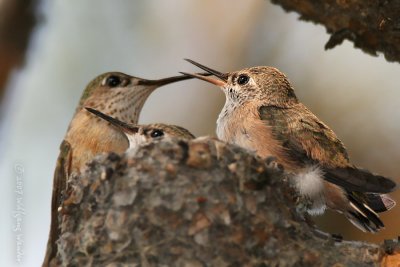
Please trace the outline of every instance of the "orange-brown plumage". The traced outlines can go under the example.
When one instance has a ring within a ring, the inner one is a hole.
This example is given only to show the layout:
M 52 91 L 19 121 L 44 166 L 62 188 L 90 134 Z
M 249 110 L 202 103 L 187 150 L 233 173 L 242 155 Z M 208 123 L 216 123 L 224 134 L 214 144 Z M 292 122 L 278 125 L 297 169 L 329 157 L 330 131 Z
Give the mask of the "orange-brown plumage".
M 96 155 L 103 152 L 110 152 L 123 153 L 128 147 L 128 141 L 123 133 L 113 127 L 107 127 L 107 122 L 90 114 L 84 107 L 92 107 L 111 115 L 121 120 L 132 123 L 137 123 L 142 108 L 149 95 L 158 87 L 174 82 L 188 79 L 191 77 L 180 76 L 176 76 L 158 80 L 148 80 L 132 76 L 118 72 L 108 72 L 100 75 L 91 81 L 86 88 L 83 93 L 74 116 L 71 121 L 63 142 L 60 148 L 60 153 L 54 174 L 51 213 L 51 223 L 48 244 L 43 266 L 58 265 L 52 260 L 57 252 L 57 247 L 55 243 L 59 236 L 59 232 L 58 209 L 61 204 L 67 183 L 68 178 L 71 173 L 79 173 L 86 163 Z
M 274 156 L 293 177 L 293 182 L 300 194 L 311 199 L 313 203 L 310 213 L 320 213 L 327 206 L 344 214 L 354 224 L 363 231 L 375 232 L 384 226 L 376 213 L 384 211 L 393 207 L 395 202 L 382 193 L 387 193 L 395 189 L 396 185 L 392 180 L 357 168 L 350 162 L 346 149 L 334 132 L 302 104 L 298 100 L 290 83 L 284 74 L 275 68 L 271 67 L 254 67 L 228 73 L 222 73 L 190 60 L 188 61 L 216 76 L 216 79 L 195 74 L 184 74 L 201 79 L 221 87 L 226 96 L 226 101 L 217 121 L 217 134 L 219 138 L 225 141 L 236 144 L 254 151 L 261 157 Z
M 273 136 L 272 128 L 259 119 L 259 115 L 257 111 L 257 103 L 246 103 L 246 105 L 239 106 L 230 112 L 229 119 L 225 120 L 219 120 L 218 129 L 218 137 L 223 140 L 245 147 L 255 152 L 260 156 L 264 158 L 272 156 L 279 158 L 282 165 L 287 169 L 293 169 L 295 163 L 285 156 L 285 148 Z

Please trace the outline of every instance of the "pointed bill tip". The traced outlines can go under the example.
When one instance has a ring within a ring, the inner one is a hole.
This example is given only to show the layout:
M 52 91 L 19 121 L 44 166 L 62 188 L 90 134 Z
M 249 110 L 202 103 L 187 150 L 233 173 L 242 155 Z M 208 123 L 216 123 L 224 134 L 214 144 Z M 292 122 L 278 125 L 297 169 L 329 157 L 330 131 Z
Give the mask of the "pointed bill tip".
M 185 76 L 188 76 L 194 78 L 198 78 L 194 76 L 196 75 L 194 74 L 193 74 L 185 72 L 178 72 L 181 74 Z
M 173 76 L 161 79 L 155 80 L 140 79 L 138 82 L 138 85 L 142 85 L 147 86 L 154 88 L 160 87 L 168 84 L 176 82 L 186 80 L 191 79 L 194 77 L 187 75 L 180 75 L 178 76 Z M 202 73 L 200 74 L 206 76 L 213 75 L 208 72 L 206 73 Z
M 213 75 L 214 75 L 220 79 L 226 82 L 227 82 L 228 76 L 226 73 L 222 73 L 220 72 L 203 65 L 190 59 L 185 58 L 184 60 L 200 68 Z
M 95 109 L 89 107 L 85 107 L 85 109 L 91 113 L 96 115 L 97 116 L 102 117 L 102 115 L 106 116 L 108 116 Z
M 95 109 L 89 107 L 85 107 L 86 110 L 93 114 L 110 123 L 118 128 L 124 132 L 124 133 L 129 134 L 137 133 L 138 132 L 138 128 L 137 126 L 133 126 L 114 118 L 103 113 Z
M 172 83 L 189 79 L 193 78 L 184 75 L 180 75 L 178 76 L 173 76 L 166 78 L 156 80 L 152 80 L 142 79 L 138 81 L 138 84 L 141 85 L 157 87 L 159 87 Z
M 186 58 L 184 58 L 184 60 L 190 63 L 195 65 L 198 64 L 200 64 L 190 59 Z
M 220 87 L 224 87 L 226 84 L 226 82 L 221 80 L 206 76 L 205 76 L 198 74 L 193 73 L 179 72 L 182 74 L 191 77 L 206 81 Z

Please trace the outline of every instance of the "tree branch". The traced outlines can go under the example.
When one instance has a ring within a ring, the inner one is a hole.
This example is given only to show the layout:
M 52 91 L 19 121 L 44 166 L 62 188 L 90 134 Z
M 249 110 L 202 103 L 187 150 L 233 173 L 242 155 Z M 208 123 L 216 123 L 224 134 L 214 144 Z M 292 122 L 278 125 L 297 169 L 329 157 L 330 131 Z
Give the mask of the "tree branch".
M 0 66 L 0 100 L 2 97 L 8 77 L 12 70 L 21 65 L 25 58 L 25 53 L 27 49 L 32 30 L 36 23 L 35 12 L 35 6 L 38 2 L 35 0 L 4 0 L 0 2 L 0 59 L 1 57 Z
M 387 60 L 400 62 L 400 1 L 368 0 L 336 0 L 320 1 L 306 0 L 302 1 L 284 0 L 270 0 L 274 3 L 280 5 L 287 11 L 295 11 L 301 15 L 301 19 L 318 23 L 323 24 L 331 35 L 330 39 L 326 44 L 325 49 L 330 49 L 341 43 L 345 39 L 352 41 L 355 47 L 359 48 L 372 55 L 377 55 L 378 52 L 382 52 Z
M 101 155 L 91 162 L 83 175 L 72 178 L 62 210 L 62 235 L 58 242 L 59 252 L 53 266 L 91 266 L 135 266 L 332 266 L 337 263 L 341 266 L 378 266 L 382 260 L 399 259 L 399 245 L 396 241 L 386 245 L 392 256 L 386 254 L 382 246 L 359 242 L 336 241 L 330 235 L 319 232 L 301 215 L 305 205 L 297 204 L 292 190 L 286 181 L 285 173 L 273 161 L 267 162 L 240 148 L 216 140 L 203 138 L 192 141 L 171 140 L 151 143 L 134 151 L 130 151 L 121 157 L 115 154 Z

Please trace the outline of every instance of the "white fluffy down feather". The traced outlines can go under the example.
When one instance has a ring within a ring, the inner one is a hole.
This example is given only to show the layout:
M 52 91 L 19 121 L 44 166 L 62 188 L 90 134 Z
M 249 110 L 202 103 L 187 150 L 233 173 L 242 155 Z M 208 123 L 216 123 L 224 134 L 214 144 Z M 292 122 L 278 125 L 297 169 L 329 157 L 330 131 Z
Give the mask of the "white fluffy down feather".
M 325 202 L 324 190 L 323 173 L 321 169 L 317 166 L 311 166 L 306 168 L 294 176 L 295 185 L 297 190 L 301 195 L 309 198 L 313 202 L 311 207 L 308 211 L 311 215 L 315 215 L 323 213 L 326 207 Z

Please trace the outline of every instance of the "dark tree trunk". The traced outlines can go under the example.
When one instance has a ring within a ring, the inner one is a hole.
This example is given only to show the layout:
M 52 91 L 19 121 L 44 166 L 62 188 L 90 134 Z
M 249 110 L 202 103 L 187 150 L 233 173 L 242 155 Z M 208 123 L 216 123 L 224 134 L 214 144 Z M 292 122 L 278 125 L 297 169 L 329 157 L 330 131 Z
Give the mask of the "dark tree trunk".
M 76 266 L 193 266 L 379 266 L 382 261 L 399 261 L 399 243 L 393 241 L 383 246 L 359 242 L 338 241 L 326 234 L 317 231 L 302 215 L 303 202 L 296 200 L 283 172 L 274 162 L 266 162 L 240 148 L 210 139 L 187 141 L 174 140 L 152 143 L 140 148 L 137 152 L 131 151 L 121 157 L 115 154 L 98 156 L 81 176 L 72 178 L 62 210 L 62 235 L 58 242 L 59 252 L 53 265 Z
M 10 72 L 22 64 L 24 60 L 30 37 L 32 30 L 36 23 L 35 12 L 35 6 L 38 0 L 2 0 L 0 7 L 0 84 L 0 100 L 1 100 Z
M 310 21 L 324 25 L 329 33 L 331 33 L 331 37 L 325 47 L 327 49 L 332 48 L 341 43 L 345 39 L 352 41 L 355 47 L 359 48 L 370 54 L 375 55 L 380 52 L 384 54 L 386 60 L 400 62 L 400 1 L 374 0 L 328 0 L 324 1 L 306 0 L 299 1 L 287 0 L 271 0 L 273 3 L 281 5 L 286 11 L 295 11 L 301 15 L 301 19 Z

